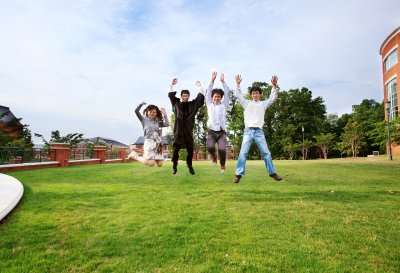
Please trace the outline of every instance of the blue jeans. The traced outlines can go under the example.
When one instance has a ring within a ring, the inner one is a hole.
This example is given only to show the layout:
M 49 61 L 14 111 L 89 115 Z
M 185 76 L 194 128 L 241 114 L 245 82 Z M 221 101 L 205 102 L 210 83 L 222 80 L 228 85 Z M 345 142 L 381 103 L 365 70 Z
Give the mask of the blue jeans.
M 246 162 L 249 150 L 254 139 L 260 151 L 266 166 L 266 169 L 270 175 L 271 174 L 275 173 L 274 166 L 273 167 L 272 157 L 267 145 L 265 137 L 262 129 L 258 128 L 245 128 L 241 147 L 237 165 L 235 173 L 238 175 L 244 176 L 245 174 Z

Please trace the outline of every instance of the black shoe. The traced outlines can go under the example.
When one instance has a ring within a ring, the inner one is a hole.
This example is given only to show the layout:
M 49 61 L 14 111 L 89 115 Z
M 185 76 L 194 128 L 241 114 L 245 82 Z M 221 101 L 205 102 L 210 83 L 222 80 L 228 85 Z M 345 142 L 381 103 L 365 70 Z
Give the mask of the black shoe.
M 175 175 L 177 172 L 177 163 L 173 163 L 172 171 L 172 175 L 173 173 Z
M 282 179 L 280 176 L 275 173 L 271 174 L 269 176 L 277 181 L 281 181 Z
M 242 176 L 240 175 L 235 175 L 235 176 L 233 180 L 234 183 L 239 183 Z
M 195 175 L 195 172 L 192 166 L 193 165 L 187 165 L 188 168 L 190 173 L 193 175 Z

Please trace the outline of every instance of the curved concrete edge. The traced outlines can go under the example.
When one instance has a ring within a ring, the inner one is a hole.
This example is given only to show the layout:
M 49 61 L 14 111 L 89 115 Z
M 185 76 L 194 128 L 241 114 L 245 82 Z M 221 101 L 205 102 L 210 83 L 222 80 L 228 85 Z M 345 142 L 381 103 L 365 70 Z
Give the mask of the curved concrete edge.
M 0 173 L 0 221 L 4 219 L 14 208 L 19 202 L 23 195 L 24 189 L 22 183 L 13 177 Z

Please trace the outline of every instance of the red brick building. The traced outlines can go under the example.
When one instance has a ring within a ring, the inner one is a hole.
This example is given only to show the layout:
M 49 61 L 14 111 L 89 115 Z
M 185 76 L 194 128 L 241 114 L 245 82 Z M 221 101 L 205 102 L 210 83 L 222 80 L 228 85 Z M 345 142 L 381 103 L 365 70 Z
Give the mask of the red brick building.
M 22 132 L 23 128 L 23 126 L 19 121 L 13 114 L 8 107 L 2 106 L 0 104 L 0 129 L 7 133 L 7 135 L 11 136 L 16 137 Z
M 397 83 L 400 73 L 399 53 L 400 37 L 400 27 L 398 27 L 385 39 L 380 48 L 380 52 L 379 52 L 382 57 L 383 83 L 384 97 L 384 101 L 390 101 L 390 108 L 388 112 L 385 108 L 385 114 L 386 120 L 389 116 L 391 118 L 399 117 L 399 113 L 398 98 L 400 97 L 399 90 L 397 87 Z M 400 146 L 392 146 L 392 153 L 400 153 Z

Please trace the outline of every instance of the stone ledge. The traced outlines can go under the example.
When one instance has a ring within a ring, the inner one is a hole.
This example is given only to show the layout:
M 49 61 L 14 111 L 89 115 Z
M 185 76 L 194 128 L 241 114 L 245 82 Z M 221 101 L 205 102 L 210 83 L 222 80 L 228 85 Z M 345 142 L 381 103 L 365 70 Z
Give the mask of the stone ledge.
M 44 162 L 37 162 L 27 163 L 11 164 L 0 165 L 0 171 L 1 169 L 1 168 L 14 167 L 25 166 L 29 166 L 44 165 L 55 164 L 59 164 L 59 162 L 55 161 L 48 161 Z
M 30 163 L 10 164 L 0 165 L 0 171 L 4 171 L 21 170 L 35 169 L 42 168 L 55 167 L 59 167 L 59 162 L 55 161 L 50 161 L 46 162 L 42 162 Z

